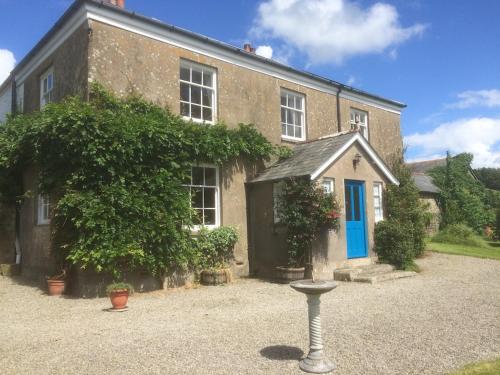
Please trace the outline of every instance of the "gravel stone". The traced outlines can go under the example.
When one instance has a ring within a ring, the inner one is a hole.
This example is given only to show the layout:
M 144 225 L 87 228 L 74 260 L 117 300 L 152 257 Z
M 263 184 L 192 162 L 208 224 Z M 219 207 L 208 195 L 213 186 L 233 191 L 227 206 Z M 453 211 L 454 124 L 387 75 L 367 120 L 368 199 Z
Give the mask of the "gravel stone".
M 49 297 L 42 290 L 18 283 L 10 278 L 0 277 L 0 371 L 3 375 L 24 374 L 303 374 L 298 368 L 298 360 L 308 352 L 307 308 L 305 297 L 288 286 L 250 279 L 241 279 L 227 286 L 169 290 L 135 295 L 129 300 L 129 311 L 109 314 L 106 310 L 110 305 L 108 298 L 80 299 Z M 413 278 L 395 280 L 373 285 L 367 284 L 340 282 L 336 289 L 322 297 L 323 333 L 326 355 L 338 365 L 335 374 L 445 374 L 468 363 L 500 356 L 500 261 L 436 254 L 431 254 L 418 262 L 424 272 Z

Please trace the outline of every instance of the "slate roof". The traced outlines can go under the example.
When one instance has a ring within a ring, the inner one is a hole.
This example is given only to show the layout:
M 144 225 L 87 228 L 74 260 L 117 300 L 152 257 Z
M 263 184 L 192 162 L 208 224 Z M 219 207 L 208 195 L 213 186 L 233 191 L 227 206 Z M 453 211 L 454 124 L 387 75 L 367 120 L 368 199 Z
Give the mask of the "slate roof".
M 430 176 L 424 174 L 418 173 L 414 173 L 413 172 L 412 177 L 416 185 L 420 192 L 436 194 L 440 192 L 439 188 L 433 184 L 432 179 Z
M 259 182 L 279 180 L 285 178 L 305 176 L 310 176 L 336 152 L 352 138 L 356 136 L 357 132 L 348 133 L 321 139 L 296 145 L 293 150 L 293 156 L 278 162 L 264 171 L 251 181 L 253 182 Z
M 440 166 L 446 166 L 446 158 L 442 158 L 440 159 L 428 160 L 419 162 L 407 163 L 407 165 L 413 173 L 425 173 L 434 168 Z

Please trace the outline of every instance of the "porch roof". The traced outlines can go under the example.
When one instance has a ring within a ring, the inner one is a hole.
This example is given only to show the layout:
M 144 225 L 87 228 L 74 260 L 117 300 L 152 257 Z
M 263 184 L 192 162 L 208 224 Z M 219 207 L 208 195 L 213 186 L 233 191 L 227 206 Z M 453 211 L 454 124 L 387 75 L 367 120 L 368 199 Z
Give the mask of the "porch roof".
M 354 142 L 358 142 L 384 174 L 392 183 L 399 184 L 397 179 L 371 146 L 359 132 L 348 132 L 335 135 L 304 143 L 298 144 L 293 148 L 293 154 L 289 158 L 279 161 L 268 168 L 254 178 L 251 182 L 253 183 L 275 181 L 293 177 L 309 176 L 313 180 L 320 176 L 330 165 L 343 155 L 343 154 Z
M 412 177 L 416 185 L 420 192 L 427 193 L 431 193 L 436 194 L 440 192 L 440 189 L 433 183 L 432 178 L 431 176 L 425 174 L 419 173 L 414 173 L 413 172 Z

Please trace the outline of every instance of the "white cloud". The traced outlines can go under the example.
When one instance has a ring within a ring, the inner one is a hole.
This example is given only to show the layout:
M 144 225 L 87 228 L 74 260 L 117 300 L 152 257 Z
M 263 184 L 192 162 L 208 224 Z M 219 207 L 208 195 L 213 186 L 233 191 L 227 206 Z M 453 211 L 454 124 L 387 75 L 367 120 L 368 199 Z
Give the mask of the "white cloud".
M 473 107 L 487 107 L 491 108 L 496 107 L 500 107 L 500 90 L 492 89 L 491 90 L 465 91 L 457 95 L 458 101 L 454 103 L 447 105 L 448 108 L 454 108 L 463 109 Z
M 273 50 L 271 46 L 265 45 L 261 45 L 256 48 L 256 54 L 263 57 L 270 59 L 273 57 Z
M 8 77 L 10 73 L 13 69 L 16 61 L 14 55 L 11 51 L 4 49 L 0 49 L 0 84 Z
M 357 78 L 352 75 L 350 75 L 347 80 L 347 85 L 351 86 L 355 84 L 357 80 L 355 79 Z
M 461 119 L 443 124 L 431 131 L 426 133 L 416 133 L 409 136 L 405 137 L 405 142 L 413 152 L 416 150 L 416 159 L 434 158 L 438 155 L 444 155 L 447 150 L 454 154 L 465 152 L 473 153 L 474 157 L 473 163 L 474 167 L 500 167 L 500 118 L 494 118 L 481 117 L 473 118 Z
M 420 35 L 426 29 L 424 25 L 418 24 L 408 27 L 402 27 L 399 21 L 399 16 L 395 7 L 389 4 L 377 3 L 370 7 L 364 8 L 356 2 L 349 0 L 267 0 L 260 4 L 251 34 L 259 38 L 275 38 L 307 55 L 311 63 L 316 64 L 335 62 L 339 63 L 352 56 L 371 53 L 381 53 L 389 49 L 395 51 L 396 46 L 416 35 Z M 395 57 L 395 52 L 390 53 Z

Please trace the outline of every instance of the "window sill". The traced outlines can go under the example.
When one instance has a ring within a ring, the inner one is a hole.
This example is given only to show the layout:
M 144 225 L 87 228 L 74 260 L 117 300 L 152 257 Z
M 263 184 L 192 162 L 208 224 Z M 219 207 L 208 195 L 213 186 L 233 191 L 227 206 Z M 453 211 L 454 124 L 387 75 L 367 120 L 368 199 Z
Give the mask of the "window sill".
M 206 121 L 189 117 L 185 116 L 180 116 L 186 121 L 195 123 L 200 124 L 214 125 L 216 123 L 213 121 Z
M 297 138 L 285 136 L 282 135 L 281 138 L 282 142 L 283 141 L 294 143 L 302 142 L 306 141 L 306 138 Z

